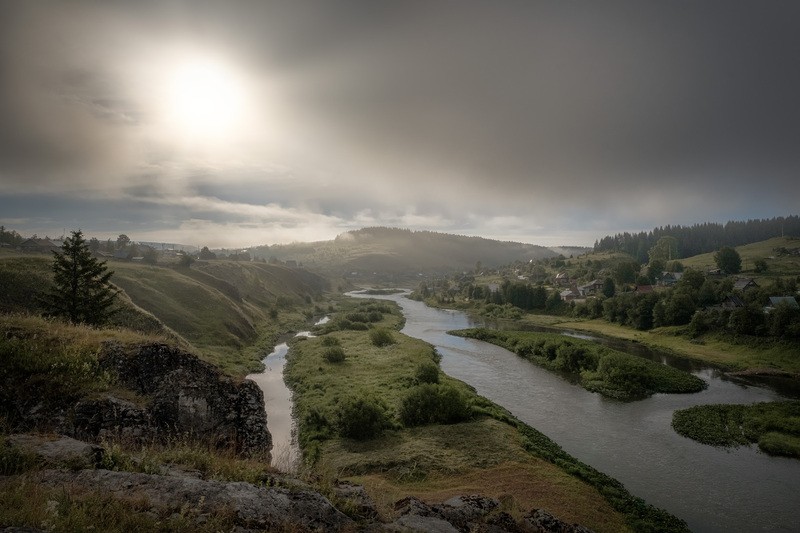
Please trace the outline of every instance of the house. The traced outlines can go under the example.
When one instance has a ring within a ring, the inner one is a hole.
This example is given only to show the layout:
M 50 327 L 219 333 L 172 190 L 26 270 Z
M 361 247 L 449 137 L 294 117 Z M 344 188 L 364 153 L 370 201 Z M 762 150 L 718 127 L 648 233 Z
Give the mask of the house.
M 570 286 L 571 282 L 570 278 L 567 272 L 562 271 L 557 274 L 554 281 L 557 286 Z
M 603 286 L 603 282 L 597 279 L 596 279 L 591 282 L 578 288 L 581 294 L 585 296 L 590 296 L 602 291 Z
M 734 309 L 738 308 L 745 307 L 745 302 L 739 296 L 735 295 L 730 295 L 719 305 L 724 309 Z
M 724 277 L 728 274 L 725 271 L 719 268 L 714 268 L 716 269 L 710 269 L 706 271 L 706 275 L 707 277 L 718 278 Z
M 49 239 L 30 238 L 20 244 L 21 251 L 28 253 L 48 253 L 52 251 L 58 251 L 60 247 Z
M 634 291 L 634 293 L 641 294 L 646 294 L 653 293 L 654 291 L 654 286 L 652 285 L 637 285 Z
M 560 296 L 563 302 L 568 302 L 573 301 L 581 298 L 581 294 L 575 286 L 560 292 Z
M 784 304 L 788 305 L 791 309 L 800 309 L 800 305 L 794 297 L 788 296 L 790 297 L 769 297 L 769 304 L 766 309 L 771 310 L 779 305 Z
M 741 278 L 736 280 L 734 284 L 734 290 L 742 291 L 743 292 L 747 290 L 759 287 L 752 278 Z
M 661 280 L 660 278 L 659 283 L 660 285 L 670 287 L 676 284 L 682 279 L 683 273 L 677 272 L 662 272 Z

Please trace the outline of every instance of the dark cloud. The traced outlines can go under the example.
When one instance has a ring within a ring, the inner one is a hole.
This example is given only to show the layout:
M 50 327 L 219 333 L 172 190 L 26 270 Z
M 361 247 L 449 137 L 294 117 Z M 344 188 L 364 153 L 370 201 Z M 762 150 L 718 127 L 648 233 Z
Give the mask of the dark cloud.
M 32 188 L 55 188 L 81 195 L 90 190 L 149 202 L 165 195 L 188 200 L 180 216 L 222 221 L 218 212 L 194 211 L 197 197 L 232 216 L 228 204 L 280 206 L 288 216 L 302 210 L 346 224 L 367 218 L 454 224 L 451 229 L 481 233 L 481 224 L 508 223 L 508 231 L 533 240 L 542 232 L 649 228 L 653 225 L 787 214 L 800 207 L 793 191 L 800 167 L 800 69 L 795 68 L 800 52 L 800 6 L 790 2 L 677 1 L 673 2 L 375 2 L 353 1 L 297 2 L 172 2 L 2 2 L 0 11 L 0 177 L 8 194 Z M 235 59 L 275 108 L 262 117 L 264 136 L 224 158 L 183 151 L 155 129 L 149 84 L 134 76 L 176 42 L 189 42 Z

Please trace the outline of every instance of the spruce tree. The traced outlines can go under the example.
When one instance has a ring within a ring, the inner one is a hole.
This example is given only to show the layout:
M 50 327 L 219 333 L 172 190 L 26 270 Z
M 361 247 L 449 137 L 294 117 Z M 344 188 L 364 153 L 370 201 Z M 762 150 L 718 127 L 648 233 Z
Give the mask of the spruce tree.
M 110 313 L 110 309 L 118 292 L 112 288 L 109 281 L 113 273 L 107 270 L 105 261 L 99 261 L 93 257 L 81 230 L 71 232 L 71 237 L 66 238 L 60 252 L 54 251 L 53 269 L 54 275 L 54 287 L 46 299 L 50 315 L 67 318 L 71 323 L 83 323 L 93 325 L 99 325 L 106 321 Z

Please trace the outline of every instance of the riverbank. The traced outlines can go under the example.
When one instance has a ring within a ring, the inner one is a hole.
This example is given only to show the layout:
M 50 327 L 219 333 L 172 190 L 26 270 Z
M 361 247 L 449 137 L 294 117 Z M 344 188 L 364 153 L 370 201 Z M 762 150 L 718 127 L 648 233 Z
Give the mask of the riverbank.
M 356 315 L 370 316 L 373 303 L 368 300 L 354 303 L 367 308 L 345 312 L 349 318 L 334 316 L 319 337 L 292 342 L 286 374 L 293 389 L 301 446 L 315 470 L 363 483 L 381 513 L 392 515 L 391 502 L 401 495 L 418 497 L 430 501 L 443 501 L 453 495 L 474 491 L 501 501 L 501 510 L 518 519 L 535 504 L 567 522 L 583 524 L 597 531 L 654 530 L 686 530 L 686 523 L 630 494 L 619 482 L 570 456 L 547 437 L 513 417 L 509 412 L 475 393 L 473 389 L 435 369 L 434 374 L 419 371 L 438 361 L 431 345 L 396 331 L 404 319 L 396 305 L 380 301 L 381 309 L 392 309 L 365 329 L 352 329 Z M 442 409 L 457 414 L 452 423 L 436 422 L 449 416 L 407 416 L 409 404 L 425 394 L 435 399 L 431 402 L 425 400 L 423 414 Z M 374 433 L 346 438 L 349 419 L 367 415 Z M 325 353 L 338 347 L 344 354 L 344 362 L 330 362 Z M 390 331 L 391 343 L 375 343 L 374 331 Z M 460 405 L 469 407 L 465 417 Z
M 768 341 L 762 338 L 732 337 L 714 333 L 692 338 L 685 334 L 686 327 L 663 327 L 645 331 L 612 323 L 602 319 L 582 319 L 566 316 L 532 313 L 520 313 L 518 318 L 501 318 L 509 323 L 523 326 L 532 326 L 582 331 L 605 337 L 638 343 L 651 349 L 667 353 L 673 356 L 708 363 L 729 372 L 746 373 L 753 375 L 788 377 L 800 381 L 800 360 L 796 343 L 785 341 Z M 441 305 L 433 299 L 426 299 L 425 303 L 433 308 L 446 309 L 455 307 L 479 321 L 492 318 L 480 314 L 480 309 L 470 305 Z
M 550 370 L 563 373 L 578 381 L 585 389 L 599 393 L 607 397 L 625 401 L 644 399 L 655 393 L 694 393 L 702 391 L 707 385 L 703 380 L 687 372 L 602 346 L 592 341 L 550 333 L 473 328 L 447 332 L 452 335 L 482 340 L 503 347 L 525 359 Z

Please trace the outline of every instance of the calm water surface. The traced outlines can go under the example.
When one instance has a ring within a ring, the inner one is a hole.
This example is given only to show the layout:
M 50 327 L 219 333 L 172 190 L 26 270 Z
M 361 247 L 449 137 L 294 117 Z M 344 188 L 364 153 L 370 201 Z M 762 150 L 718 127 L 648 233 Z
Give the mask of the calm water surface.
M 271 465 L 287 473 L 296 470 L 297 463 L 301 455 L 297 439 L 296 421 L 292 414 L 293 406 L 292 393 L 285 383 L 283 377 L 283 372 L 289 347 L 285 342 L 277 345 L 262 361 L 265 366 L 264 372 L 248 375 L 247 378 L 253 380 L 261 389 L 264 395 L 265 409 L 267 413 L 267 423 L 273 442 Z M 313 336 L 310 331 L 297 332 L 296 337 L 309 337 Z M 314 325 L 320 325 L 328 322 L 330 318 L 326 316 L 317 321 Z
M 400 304 L 407 320 L 402 333 L 432 343 L 442 355 L 441 367 L 446 373 L 475 387 L 478 393 L 505 407 L 521 420 L 546 434 L 572 455 L 621 481 L 635 495 L 684 519 L 693 531 L 800 531 L 800 460 L 769 457 L 753 447 L 729 450 L 703 445 L 680 436 L 670 428 L 672 413 L 677 409 L 708 403 L 748 403 L 783 399 L 775 390 L 723 379 L 720 371 L 692 363 L 690 370 L 709 383 L 708 390 L 694 394 L 658 394 L 648 399 L 630 403 L 617 402 L 587 391 L 497 346 L 480 341 L 447 335 L 445 331 L 476 326 L 463 312 L 434 309 L 399 295 L 367 297 L 393 300 Z M 671 363 L 669 358 L 655 354 L 662 362 Z

